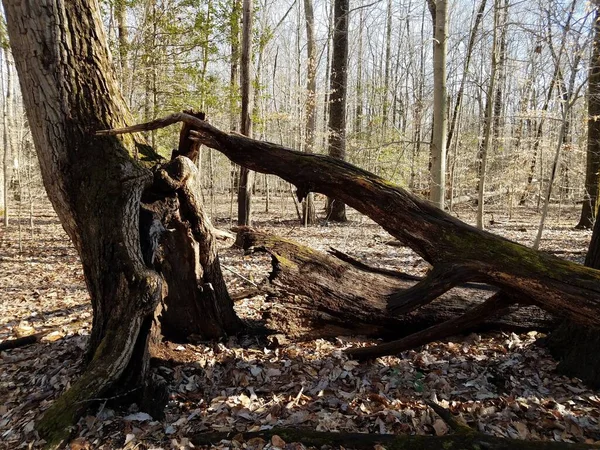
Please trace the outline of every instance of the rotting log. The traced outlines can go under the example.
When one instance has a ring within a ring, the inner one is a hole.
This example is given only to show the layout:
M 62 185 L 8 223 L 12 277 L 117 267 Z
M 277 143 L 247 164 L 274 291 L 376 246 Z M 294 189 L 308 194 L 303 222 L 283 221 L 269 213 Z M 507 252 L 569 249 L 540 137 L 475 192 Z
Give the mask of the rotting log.
M 199 433 L 192 436 L 191 441 L 194 445 L 201 446 L 215 445 L 223 441 L 235 441 L 241 446 L 252 439 L 260 439 L 264 441 L 268 441 L 277 436 L 286 443 L 300 443 L 306 446 L 321 448 L 330 448 L 335 445 L 343 448 L 361 450 L 369 450 L 381 446 L 390 450 L 447 450 L 451 449 L 474 450 L 577 450 L 599 449 L 598 446 L 581 443 L 518 440 L 488 435 L 477 431 L 462 423 L 453 416 L 451 412 L 432 402 L 424 402 L 439 415 L 453 432 L 444 436 L 379 434 L 336 432 L 321 432 L 310 429 L 294 428 L 276 428 L 256 432 L 236 433 L 219 432 L 215 433 Z
M 268 441 L 274 436 L 278 436 L 287 443 L 300 443 L 307 447 L 322 448 L 341 448 L 361 450 L 372 450 L 379 445 L 389 450 L 447 450 L 452 449 L 473 450 L 597 450 L 599 447 L 590 444 L 558 442 L 517 440 L 492 436 L 481 433 L 459 433 L 442 436 L 375 434 L 339 432 L 321 432 L 310 429 L 294 428 L 275 428 L 268 430 L 244 433 L 198 433 L 189 440 L 196 446 L 211 446 L 216 445 L 223 441 L 236 441 L 242 444 L 256 438 Z
M 395 271 L 371 267 L 340 252 L 332 249 L 329 254 L 317 251 L 289 240 L 247 228 L 239 231 L 244 249 L 248 252 L 267 252 L 271 257 L 272 270 L 265 283 L 252 291 L 255 296 L 262 288 L 273 301 L 273 305 L 265 313 L 266 327 L 297 339 L 326 338 L 359 334 L 387 339 L 403 337 L 459 317 L 466 311 L 483 303 L 496 290 L 487 286 L 470 285 L 462 286 L 442 295 L 439 299 L 419 309 L 403 315 L 392 315 L 387 307 L 392 294 L 415 284 L 418 277 Z M 534 306 L 507 305 L 479 323 L 472 321 L 460 331 L 473 331 L 496 330 L 517 331 L 532 330 L 549 331 L 557 325 L 557 321 L 553 316 Z M 448 329 L 448 334 L 454 334 L 452 329 Z
M 504 292 L 511 301 L 535 305 L 558 317 L 565 317 L 584 327 L 600 326 L 600 272 L 532 249 L 464 223 L 425 200 L 415 197 L 402 188 L 348 163 L 322 155 L 306 154 L 278 145 L 224 132 L 206 122 L 183 113 L 176 114 L 144 124 L 121 129 L 99 131 L 100 135 L 128 133 L 161 128 L 177 122 L 193 124 L 196 130 L 191 133 L 197 141 L 222 153 L 236 163 L 255 171 L 277 175 L 296 186 L 298 198 L 302 199 L 310 192 L 318 192 L 336 198 L 370 217 L 393 236 L 411 248 L 433 266 L 432 273 L 418 284 L 420 293 L 434 291 L 439 295 L 466 282 L 483 282 L 497 287 Z M 422 306 L 413 289 L 397 292 L 389 303 L 390 310 L 405 313 Z M 488 309 L 485 314 L 490 315 L 496 312 Z M 360 357 L 370 357 L 364 350 Z M 428 301 L 435 300 L 430 295 Z

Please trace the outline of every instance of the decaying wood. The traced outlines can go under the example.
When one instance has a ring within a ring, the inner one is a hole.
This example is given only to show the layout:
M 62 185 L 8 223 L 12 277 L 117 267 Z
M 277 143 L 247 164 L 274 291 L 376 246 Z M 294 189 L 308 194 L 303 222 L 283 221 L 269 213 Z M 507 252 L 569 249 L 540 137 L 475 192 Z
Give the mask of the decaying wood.
M 459 433 L 442 436 L 376 434 L 339 432 L 322 432 L 299 428 L 275 428 L 268 430 L 244 433 L 234 433 L 220 432 L 195 434 L 190 441 L 197 446 L 207 446 L 216 445 L 224 440 L 230 441 L 235 440 L 241 444 L 255 438 L 259 438 L 267 442 L 274 436 L 278 436 L 288 443 L 300 442 L 307 447 L 319 448 L 323 447 L 328 448 L 341 446 L 343 448 L 361 450 L 371 450 L 379 445 L 387 449 L 404 450 L 445 450 L 449 449 L 478 450 L 598 450 L 596 446 L 588 444 L 577 444 L 562 442 L 534 441 L 517 440 L 492 436 L 481 433 Z
M 195 445 L 204 446 L 217 444 L 224 440 L 237 442 L 241 446 L 246 442 L 257 438 L 268 441 L 277 436 L 286 443 L 300 442 L 305 446 L 320 448 L 332 446 L 360 450 L 369 450 L 380 447 L 398 450 L 446 450 L 451 449 L 474 450 L 573 450 L 598 449 L 595 445 L 558 442 L 517 440 L 493 436 L 478 432 L 454 418 L 451 412 L 432 402 L 425 403 L 436 412 L 454 433 L 441 436 L 376 434 L 337 432 L 321 432 L 310 429 L 292 428 L 276 428 L 256 432 L 238 433 L 219 432 L 213 433 L 200 433 L 193 436 L 191 442 Z
M 274 306 L 265 312 L 266 327 L 298 339 L 361 334 L 389 339 L 403 337 L 448 322 L 448 327 L 441 329 L 437 339 L 465 331 L 477 331 L 495 329 L 518 331 L 535 329 L 547 331 L 555 327 L 558 321 L 535 306 L 516 307 L 509 302 L 501 303 L 496 301 L 485 303 L 485 299 L 494 293 L 494 289 L 484 286 L 461 287 L 443 295 L 439 299 L 424 307 L 404 315 L 392 315 L 388 307 L 389 301 L 398 290 L 409 288 L 419 278 L 399 272 L 369 267 L 336 250 L 328 254 L 317 251 L 289 240 L 249 229 L 240 230 L 244 247 L 247 251 L 269 253 L 272 258 L 272 270 L 266 285 L 261 286 L 273 300 Z M 456 329 L 461 322 L 452 322 L 471 308 L 475 308 L 479 312 L 494 312 L 490 317 L 470 316 L 462 329 Z M 419 341 L 410 341 L 415 346 L 430 342 L 429 333 L 419 335 Z
M 192 124 L 198 131 L 190 133 L 200 142 L 223 153 L 233 161 L 255 171 L 277 175 L 296 186 L 298 198 L 303 198 L 310 192 L 319 192 L 338 199 L 372 218 L 394 237 L 410 247 L 433 266 L 432 275 L 419 282 L 420 293 L 435 289 L 437 296 L 465 282 L 482 282 L 498 287 L 520 303 L 533 304 L 558 317 L 566 317 L 583 327 L 600 326 L 600 272 L 529 248 L 464 223 L 428 202 L 377 176 L 350 164 L 327 156 L 306 154 L 274 144 L 224 132 L 207 123 L 181 112 L 166 118 L 124 129 L 103 131 L 99 134 L 120 134 L 159 128 L 181 121 Z M 414 290 L 410 289 L 397 293 L 389 305 L 406 313 L 421 305 L 413 299 Z
M 189 149 L 184 148 L 174 153 L 174 159 L 165 164 L 156 167 L 153 186 L 145 193 L 144 203 L 164 224 L 164 228 L 171 230 L 162 237 L 157 256 L 156 270 L 163 276 L 167 284 L 159 316 L 163 334 L 170 339 L 178 341 L 184 340 L 192 336 L 203 339 L 219 338 L 237 332 L 242 326 L 233 309 L 233 304 L 222 276 L 218 255 L 214 229 L 203 208 L 199 193 L 198 169 L 189 157 Z

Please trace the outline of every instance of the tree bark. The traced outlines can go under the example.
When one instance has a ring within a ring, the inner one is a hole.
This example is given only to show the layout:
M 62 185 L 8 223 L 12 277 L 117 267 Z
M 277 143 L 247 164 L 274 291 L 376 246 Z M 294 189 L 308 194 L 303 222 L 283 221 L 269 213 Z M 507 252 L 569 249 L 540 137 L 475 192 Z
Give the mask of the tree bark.
M 233 304 L 222 276 L 212 225 L 203 209 L 200 197 L 198 170 L 190 158 L 182 155 L 155 169 L 155 181 L 151 189 L 146 191 L 143 198 L 160 196 L 158 200 L 145 202 L 145 207 L 152 211 L 155 220 L 159 219 L 170 231 L 161 239 L 155 268 L 163 277 L 167 286 L 161 305 L 159 316 L 162 334 L 171 340 L 184 341 L 191 338 L 204 340 L 219 338 L 235 333 L 242 327 L 233 309 Z M 154 261 L 145 261 L 150 265 Z
M 139 203 L 143 190 L 152 183 L 152 174 L 130 158 L 134 140 L 93 136 L 93 131 L 99 127 L 122 126 L 129 117 L 111 68 L 97 2 L 93 1 L 22 2 L 15 0 L 4 0 L 10 39 L 21 84 L 21 89 L 47 193 L 64 227 L 80 256 L 94 313 L 92 333 L 89 342 L 89 364 L 82 375 L 46 412 L 38 425 L 38 431 L 50 443 L 57 443 L 68 434 L 67 427 L 90 405 L 89 401 L 116 387 L 123 378 L 139 388 L 144 387 L 147 365 L 147 340 L 154 310 L 160 299 L 162 281 L 158 274 L 147 267 L 142 258 L 138 228 Z
M 582 328 L 570 320 L 565 320 L 556 331 L 549 336 L 548 346 L 551 353 L 560 362 L 556 370 L 569 376 L 574 376 L 579 378 L 587 384 L 594 387 L 600 387 L 600 327 Z M 586 190 L 590 196 L 589 201 L 584 204 L 578 228 L 585 228 L 590 226 L 593 222 L 597 205 L 598 171 L 600 167 L 599 153 L 600 149 L 600 126 L 596 118 L 600 113 L 600 4 L 595 0 L 594 35 L 588 82 L 588 139 L 586 181 Z M 585 263 L 586 266 L 596 269 L 600 269 L 600 221 L 596 220 Z
M 582 208 L 581 216 L 576 228 L 592 228 L 598 209 L 600 166 L 600 120 L 597 119 L 600 117 L 600 6 L 595 1 L 596 9 L 593 28 L 594 33 L 588 79 L 588 113 L 587 122 L 588 134 L 586 164 L 585 191 L 585 196 Z
M 446 65 L 447 31 L 447 0 L 427 0 L 432 16 L 434 27 L 433 60 L 434 69 L 433 74 L 434 91 L 433 110 L 433 130 L 431 148 L 431 171 L 430 198 L 440 209 L 444 209 L 445 202 L 446 164 L 446 151 L 447 125 L 448 121 L 447 110 Z
M 95 136 L 93 132 L 99 128 L 124 126 L 130 118 L 111 67 L 97 0 L 78 0 L 46 2 L 24 2 L 17 0 L 5 0 L 3 4 L 28 118 L 48 196 L 81 259 L 94 314 L 91 334 L 88 344 L 88 364 L 80 378 L 48 409 L 37 425 L 38 432 L 51 445 L 57 445 L 68 436 L 70 427 L 84 411 L 100 398 L 108 395 L 115 397 L 135 396 L 140 405 L 156 415 L 168 397 L 148 378 L 148 345 L 156 308 L 163 294 L 164 280 L 154 269 L 155 252 L 165 227 L 149 212 L 140 208 L 141 198 L 158 187 L 177 195 L 180 217 L 185 220 L 185 232 L 190 232 L 198 247 L 204 274 L 189 281 L 198 289 L 198 281 L 212 285 L 221 325 L 220 336 L 235 331 L 239 323 L 225 293 L 207 223 L 198 213 L 199 203 L 190 190 L 193 162 L 182 156 L 153 174 L 148 168 L 132 158 L 140 148 L 148 155 L 156 155 L 143 143 L 129 137 Z M 185 156 L 191 156 L 199 144 L 192 141 Z M 164 271 L 172 293 L 178 288 Z
M 430 302 L 452 288 L 468 282 L 481 282 L 498 287 L 514 301 L 535 305 L 556 316 L 569 318 L 582 327 L 600 327 L 600 272 L 532 249 L 465 224 L 426 201 L 413 196 L 401 188 L 377 176 L 335 158 L 301 153 L 274 144 L 225 133 L 212 126 L 193 117 L 179 113 L 150 123 L 119 130 L 103 131 L 102 134 L 124 133 L 152 128 L 159 128 L 180 121 L 192 123 L 201 131 L 193 133 L 199 141 L 220 151 L 235 162 L 256 171 L 275 174 L 296 185 L 299 198 L 303 198 L 309 190 L 335 197 L 370 217 L 401 242 L 409 246 L 434 267 L 429 275 L 412 288 L 395 294 L 387 306 L 392 312 L 406 314 Z
M 306 91 L 307 97 L 306 102 L 305 135 L 305 151 L 309 153 L 314 152 L 317 124 L 316 92 L 317 58 L 316 45 L 314 33 L 314 13 L 312 0 L 304 0 L 305 19 L 307 43 L 307 78 Z M 303 204 L 303 223 L 306 225 L 311 225 L 315 223 L 316 217 L 313 194 L 309 192 Z
M 346 156 L 346 106 L 347 84 L 348 47 L 349 0 L 334 0 L 334 27 L 332 45 L 332 56 L 330 80 L 329 111 L 329 121 L 328 154 L 332 157 L 344 160 Z M 347 221 L 345 206 L 341 199 L 334 197 L 328 197 L 327 206 L 327 218 L 332 221 L 343 222 Z
M 252 137 L 252 121 L 251 117 L 252 105 L 252 34 L 253 10 L 253 0 L 243 0 L 243 7 L 242 47 L 241 64 L 241 134 Z M 251 224 L 251 205 L 252 189 L 254 178 L 253 174 L 246 168 L 242 167 L 239 174 L 238 197 L 238 225 L 245 225 L 247 226 Z
M 333 249 L 328 254 L 317 251 L 285 239 L 251 230 L 242 230 L 242 241 L 245 249 L 254 252 L 267 252 L 272 258 L 272 271 L 264 285 L 260 289 L 274 299 L 276 305 L 266 312 L 265 320 L 267 329 L 298 339 L 331 338 L 344 335 L 364 335 L 387 339 L 397 339 L 461 316 L 466 311 L 484 302 L 496 290 L 488 286 L 474 284 L 461 286 L 430 304 L 404 315 L 393 315 L 388 306 L 396 293 L 414 286 L 421 279 L 403 273 L 369 267 Z M 515 331 L 532 330 L 549 331 L 556 328 L 558 321 L 535 306 L 516 307 L 508 306 L 497 310 L 496 315 L 487 318 L 478 323 L 470 323 L 461 330 L 450 330 L 451 334 L 469 331 L 498 330 Z

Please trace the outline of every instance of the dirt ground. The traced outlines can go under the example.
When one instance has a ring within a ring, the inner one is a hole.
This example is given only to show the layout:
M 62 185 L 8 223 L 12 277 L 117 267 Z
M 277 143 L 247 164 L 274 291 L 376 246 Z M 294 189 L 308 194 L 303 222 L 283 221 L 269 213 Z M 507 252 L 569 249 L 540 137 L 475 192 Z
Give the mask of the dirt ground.
M 113 409 L 106 399 L 99 399 L 78 423 L 71 448 L 191 449 L 190 436 L 201 431 L 254 431 L 280 426 L 306 427 L 319 430 L 380 433 L 447 434 L 449 427 L 424 404 L 430 398 L 462 417 L 471 427 L 493 435 L 524 439 L 593 443 L 600 441 L 600 392 L 586 388 L 580 381 L 555 374 L 556 362 L 535 341 L 541 335 L 534 330 L 521 335 L 500 333 L 464 335 L 370 363 L 358 363 L 343 357 L 342 349 L 370 344 L 364 338 L 352 337 L 296 343 L 272 349 L 261 338 L 241 335 L 220 343 L 182 344 L 165 343 L 165 358 L 153 361 L 153 370 L 169 382 L 171 393 L 165 420 L 156 420 L 131 405 L 127 410 Z M 0 449 L 37 448 L 42 444 L 34 429 L 35 421 L 82 370 L 81 362 L 93 318 L 78 257 L 48 203 L 34 209 L 33 231 L 28 218 L 12 220 L 9 229 L 0 228 L 0 342 L 49 329 L 53 331 L 37 344 L 0 353 Z M 392 238 L 372 221 L 351 211 L 349 224 L 338 225 L 321 220 L 317 226 L 305 228 L 298 223 L 291 197 L 273 198 L 270 212 L 265 212 L 264 198 L 255 203 L 254 226 L 323 250 L 334 247 L 368 263 L 423 275 L 429 266 L 408 249 L 387 244 Z M 583 260 L 592 232 L 571 229 L 578 219 L 579 207 L 553 207 L 541 249 L 578 262 Z M 270 266 L 265 257 L 247 256 L 223 242 L 221 258 L 230 291 L 234 293 L 264 279 Z M 531 208 L 514 208 L 510 218 L 506 212 L 491 210 L 485 218 L 490 231 L 531 246 L 540 216 Z M 277 306 L 260 296 L 238 302 L 235 307 L 241 318 L 259 320 L 266 309 Z M 229 198 L 224 196 L 213 203 L 214 221 L 221 229 L 229 228 Z M 247 448 L 281 447 L 282 441 L 258 441 L 244 444 Z M 464 206 L 456 215 L 473 224 L 474 210 Z M 242 445 L 232 440 L 217 444 L 222 448 Z

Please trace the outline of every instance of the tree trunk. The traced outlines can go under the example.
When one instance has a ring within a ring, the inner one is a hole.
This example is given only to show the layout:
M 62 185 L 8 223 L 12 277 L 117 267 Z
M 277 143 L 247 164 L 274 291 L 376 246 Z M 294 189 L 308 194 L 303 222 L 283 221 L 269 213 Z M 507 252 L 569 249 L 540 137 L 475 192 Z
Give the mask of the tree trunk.
M 334 18 L 333 45 L 330 80 L 329 111 L 329 121 L 328 154 L 332 157 L 344 160 L 346 156 L 346 105 L 347 83 L 348 45 L 349 0 L 334 0 Z M 327 207 L 327 218 L 332 221 L 343 222 L 347 221 L 344 203 L 338 198 L 328 196 Z
M 392 0 L 388 0 L 386 10 L 385 54 L 384 67 L 385 65 L 384 74 L 384 80 L 382 104 L 382 136 L 385 143 L 387 133 L 389 101 L 388 101 L 390 86 L 391 54 L 392 15 Z
M 594 444 L 539 441 L 531 441 L 486 435 L 458 422 L 450 412 L 431 402 L 426 402 L 450 427 L 455 432 L 439 436 L 420 435 L 364 433 L 351 433 L 343 431 L 325 432 L 299 428 L 276 428 L 254 432 L 239 433 L 233 438 L 231 432 L 196 433 L 191 439 L 194 445 L 205 447 L 220 444 L 222 440 L 231 440 L 249 447 L 250 442 L 256 438 L 269 442 L 275 435 L 292 446 L 295 442 L 302 443 L 305 447 L 314 448 L 349 448 L 357 450 L 370 450 L 379 448 L 421 450 L 449 450 L 454 449 L 471 450 L 593 450 L 597 448 Z
M 3 99 L 3 177 L 4 187 L 3 191 L 4 201 L 4 226 L 8 228 L 9 224 L 10 207 L 9 202 L 10 184 L 12 172 L 11 168 L 12 146 L 12 140 L 10 135 L 12 131 L 9 122 L 12 110 L 11 105 L 12 78 L 10 60 L 10 55 L 8 49 L 3 49 L 4 60 L 6 63 L 6 75 L 7 83 L 6 90 L 7 94 Z M 2 89 L 4 93 L 4 71 L 2 68 Z
M 430 198 L 440 209 L 444 209 L 445 202 L 446 162 L 446 149 L 447 127 L 448 118 L 447 113 L 446 63 L 447 33 L 447 0 L 428 0 L 434 26 L 433 61 L 434 94 L 433 107 L 433 129 L 431 149 L 431 171 Z
M 592 228 L 598 209 L 600 166 L 600 120 L 597 119 L 600 117 L 600 7 L 596 2 L 596 9 L 593 29 L 594 33 L 588 79 L 588 108 L 587 127 L 588 131 L 587 152 L 585 186 L 585 196 L 582 208 L 581 216 L 576 228 Z
M 142 399 L 140 405 L 158 415 L 167 397 L 164 391 L 156 390 L 148 375 L 148 342 L 156 308 L 163 293 L 163 278 L 153 269 L 156 246 L 165 227 L 140 207 L 141 198 L 150 187 L 175 188 L 180 205 L 180 215 L 191 223 L 190 227 L 205 256 L 204 279 L 212 283 L 217 295 L 221 289 L 214 264 L 218 264 L 209 241 L 197 232 L 204 232 L 191 195 L 187 195 L 189 172 L 182 170 L 193 163 L 182 157 L 157 172 L 155 181 L 152 172 L 130 157 L 139 149 L 147 150 L 147 146 L 129 137 L 123 139 L 94 136 L 93 131 L 99 128 L 124 126 L 129 117 L 111 67 L 97 1 L 93 0 L 78 0 L 47 2 L 24 2 L 17 0 L 5 0 L 3 4 L 28 118 L 48 196 L 81 259 L 94 314 L 92 330 L 88 345 L 88 364 L 80 378 L 47 410 L 37 427 L 40 434 L 51 445 L 60 443 L 69 433 L 69 428 L 96 399 L 112 395 L 123 396 L 128 393 Z M 219 315 L 229 334 L 239 325 L 232 310 L 225 312 L 228 303 L 222 303 Z M 199 279 L 190 281 L 197 287 Z M 181 184 L 167 182 L 174 179 Z
M 242 230 L 242 240 L 244 249 L 254 252 L 267 252 L 272 258 L 272 271 L 265 285 L 261 285 L 262 291 L 275 298 L 276 306 L 266 312 L 266 326 L 275 332 L 299 339 L 332 338 L 345 335 L 363 335 L 388 339 L 397 339 L 455 318 L 485 301 L 496 290 L 487 286 L 474 284 L 463 286 L 443 295 L 436 301 L 406 315 L 394 316 L 389 309 L 389 303 L 395 293 L 415 285 L 421 279 L 399 272 L 369 267 L 332 248 L 328 255 L 285 239 L 251 230 Z M 519 308 L 512 306 L 462 331 L 502 330 L 519 331 L 534 329 L 547 332 L 555 328 L 558 323 L 553 317 L 534 306 Z
M 230 128 L 233 132 L 238 129 L 238 113 L 239 79 L 240 47 L 240 41 L 239 37 L 240 31 L 240 19 L 242 7 L 241 0 L 233 0 L 229 26 L 231 51 L 230 58 L 230 96 L 229 100 Z
M 198 169 L 188 156 L 176 156 L 173 160 L 155 169 L 155 181 L 151 189 L 146 191 L 142 199 L 146 211 L 140 226 L 144 232 L 146 226 L 150 234 L 165 225 L 170 230 L 160 242 L 160 247 L 157 252 L 156 270 L 164 277 L 168 287 L 162 301 L 159 316 L 162 334 L 171 340 L 184 341 L 191 338 L 204 340 L 224 337 L 239 331 L 241 324 L 233 309 L 233 304 L 223 279 L 211 223 L 203 209 L 200 197 Z M 151 256 L 144 261 L 151 267 L 154 263 Z M 147 201 L 148 196 L 155 201 Z
M 252 137 L 252 121 L 251 117 L 252 107 L 252 35 L 253 9 L 253 0 L 243 0 L 243 7 L 242 47 L 241 64 L 241 92 L 242 96 L 241 103 L 241 134 Z M 238 225 L 245 225 L 247 226 L 251 224 L 251 205 L 252 189 L 254 177 L 247 168 L 242 167 L 239 174 L 238 197 Z
M 359 20 L 358 41 L 356 75 L 355 107 L 353 131 L 357 139 L 362 139 L 363 123 L 363 113 L 364 115 L 363 106 L 364 97 L 363 90 L 363 57 L 364 37 L 363 39 L 365 23 L 364 8 L 361 8 L 359 12 Z
M 480 145 L 478 161 L 479 163 L 478 197 L 477 220 L 477 227 L 483 229 L 484 210 L 485 200 L 485 186 L 487 158 L 489 152 L 491 141 L 491 133 L 493 122 L 492 118 L 494 110 L 496 74 L 498 60 L 497 57 L 497 39 L 499 19 L 499 0 L 494 1 L 494 19 L 490 77 L 486 98 L 486 107 L 484 121 L 484 127 L 483 138 Z
M 588 385 L 595 388 L 600 387 L 600 326 L 583 328 L 571 320 L 565 320 L 557 330 L 550 335 L 547 342 L 549 350 L 559 362 L 557 370 L 565 375 L 579 378 Z M 596 269 L 600 269 L 600 220 L 595 220 L 594 229 L 585 262 L 586 266 Z
M 527 184 L 525 189 L 520 198 L 519 204 L 524 206 L 527 197 L 533 188 L 533 182 L 535 170 L 537 164 L 538 152 L 540 149 L 540 143 L 542 138 L 545 119 L 553 93 L 555 85 L 559 82 L 560 65 L 567 41 L 567 34 L 571 26 L 571 21 L 573 17 L 576 1 L 572 1 L 570 5 L 569 10 L 563 30 L 559 51 L 555 58 L 555 64 L 553 74 L 548 89 L 542 109 L 542 115 L 537 125 L 533 149 L 533 155 L 531 160 L 529 173 L 527 179 Z M 548 40 L 550 40 L 552 35 L 548 34 Z M 548 45 L 552 45 L 550 41 Z
M 305 146 L 305 151 L 309 153 L 314 152 L 315 141 L 317 125 L 316 92 L 317 58 L 316 45 L 314 33 L 314 14 L 312 0 L 304 0 L 305 19 L 307 42 L 307 79 L 306 92 L 307 96 L 306 103 Z M 314 199 L 312 193 L 309 193 L 306 198 L 303 204 L 303 224 L 310 225 L 314 224 L 316 219 L 315 212 Z
M 92 333 L 89 342 L 90 363 L 80 378 L 46 412 L 38 426 L 39 431 L 50 443 L 59 441 L 68 433 L 66 429 L 89 404 L 90 399 L 101 397 L 108 389 L 116 387 L 124 374 L 139 387 L 144 385 L 147 366 L 147 340 L 154 310 L 160 299 L 162 281 L 158 274 L 146 267 L 142 258 L 138 228 L 139 203 L 143 190 L 152 183 L 152 174 L 130 158 L 128 152 L 133 144 L 131 139 L 121 140 L 111 137 L 93 137 L 90 132 L 99 127 L 123 125 L 128 115 L 111 69 L 97 2 L 80 0 L 46 3 L 5 0 L 4 6 L 22 92 L 48 196 L 81 258 L 94 313 Z
M 128 33 L 128 29 L 126 15 L 126 0 L 117 0 L 115 3 L 115 18 L 117 23 L 118 41 L 118 47 L 120 71 L 120 79 L 123 93 L 127 93 L 126 80 L 128 76 L 128 54 L 129 50 Z M 125 98 L 128 98 L 128 95 L 124 95 Z
M 578 377 L 587 384 L 594 387 L 600 387 L 600 327 L 582 328 L 572 321 L 567 320 L 548 338 L 548 346 L 554 357 L 559 360 L 558 371 L 567 375 Z M 598 171 L 600 167 L 598 158 L 600 135 L 600 127 L 594 117 L 600 114 L 599 88 L 600 84 L 600 5 L 595 1 L 596 10 L 594 25 L 594 35 L 588 82 L 588 142 L 586 180 L 586 190 L 590 196 L 587 214 L 585 201 L 580 221 L 577 227 L 585 228 L 590 226 L 595 215 L 594 207 L 597 206 L 597 193 Z M 596 269 L 600 269 L 600 221 L 596 220 L 585 263 L 586 266 Z M 566 110 L 568 105 L 563 106 Z
M 470 35 L 466 53 L 466 57 L 460 84 L 456 97 L 455 104 L 452 113 L 446 144 L 447 152 L 450 148 L 457 124 L 459 113 L 462 105 L 462 101 L 464 94 L 465 86 L 468 75 L 477 33 L 483 17 L 487 0 L 481 0 L 475 19 L 474 23 L 470 31 Z

